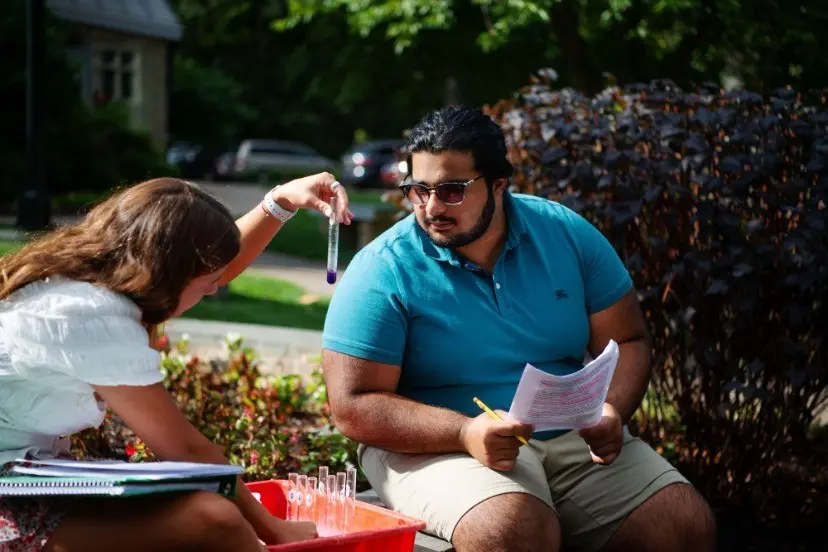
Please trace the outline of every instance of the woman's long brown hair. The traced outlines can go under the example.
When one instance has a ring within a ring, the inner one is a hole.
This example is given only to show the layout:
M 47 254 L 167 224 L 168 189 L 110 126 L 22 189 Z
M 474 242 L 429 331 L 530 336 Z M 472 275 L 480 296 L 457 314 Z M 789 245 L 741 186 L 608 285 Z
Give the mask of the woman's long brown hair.
M 151 328 L 167 320 L 176 309 L 183 290 L 196 277 L 213 272 L 228 264 L 240 251 L 240 235 L 234 220 L 225 206 L 193 184 L 173 178 L 161 178 L 140 183 L 115 194 L 90 211 L 84 219 L 46 234 L 17 252 L 0 257 L 0 301 L 31 283 L 55 276 L 91 283 L 125 295 L 141 309 L 144 325 Z

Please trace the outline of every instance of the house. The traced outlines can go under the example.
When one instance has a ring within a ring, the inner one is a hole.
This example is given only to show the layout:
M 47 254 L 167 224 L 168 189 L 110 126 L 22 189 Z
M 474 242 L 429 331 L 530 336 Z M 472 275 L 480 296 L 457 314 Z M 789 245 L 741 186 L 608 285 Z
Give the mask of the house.
M 79 77 L 82 97 L 93 106 L 119 100 L 128 107 L 134 128 L 146 131 L 161 151 L 167 147 L 173 46 L 182 38 L 182 27 L 166 0 L 46 0 L 46 5 L 55 17 L 69 24 L 67 54 L 80 68 Z

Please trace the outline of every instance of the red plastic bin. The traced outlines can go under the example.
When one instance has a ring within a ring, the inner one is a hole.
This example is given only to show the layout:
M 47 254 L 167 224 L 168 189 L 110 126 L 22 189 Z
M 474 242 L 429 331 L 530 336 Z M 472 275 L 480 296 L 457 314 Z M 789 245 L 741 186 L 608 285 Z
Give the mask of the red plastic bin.
M 322 537 L 313 540 L 282 545 L 269 546 L 268 550 L 274 552 L 306 551 L 337 552 L 413 552 L 416 533 L 425 528 L 426 522 L 356 500 L 354 517 L 350 522 L 349 532 L 345 534 Z M 286 515 L 287 507 L 286 493 L 289 488 L 286 480 L 271 480 L 248 483 L 247 487 L 253 492 L 260 494 L 262 504 L 274 515 L 284 519 Z

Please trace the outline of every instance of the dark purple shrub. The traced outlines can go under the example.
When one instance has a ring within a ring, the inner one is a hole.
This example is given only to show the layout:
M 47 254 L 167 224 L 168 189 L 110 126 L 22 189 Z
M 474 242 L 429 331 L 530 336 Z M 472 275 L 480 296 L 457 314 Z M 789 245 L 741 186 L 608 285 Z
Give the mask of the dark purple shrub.
M 708 497 L 753 506 L 770 504 L 775 474 L 785 462 L 806 452 L 809 429 L 825 400 L 828 383 L 826 335 L 828 331 L 828 252 L 825 228 L 828 191 L 828 118 L 825 94 L 817 92 L 806 97 L 786 87 L 766 98 L 748 91 L 725 92 L 708 83 L 689 93 L 667 80 L 608 89 L 592 98 L 571 90 L 555 90 L 542 76 L 508 100 L 501 101 L 487 110 L 505 129 L 517 172 L 512 182 L 519 191 L 554 198 L 588 217 L 614 243 L 634 278 L 654 343 L 654 379 L 637 417 L 640 434 L 684 470 Z

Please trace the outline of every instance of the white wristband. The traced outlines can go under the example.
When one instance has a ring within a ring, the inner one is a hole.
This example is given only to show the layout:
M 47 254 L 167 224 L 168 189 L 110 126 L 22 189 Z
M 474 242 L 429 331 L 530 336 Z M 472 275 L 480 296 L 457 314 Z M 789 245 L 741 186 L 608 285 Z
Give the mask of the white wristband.
M 266 211 L 279 220 L 284 223 L 286 222 L 296 214 L 296 211 L 289 211 L 280 206 L 272 197 L 272 193 L 278 186 L 265 195 L 263 205 Z

